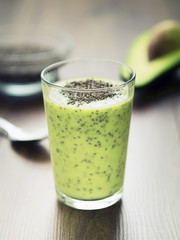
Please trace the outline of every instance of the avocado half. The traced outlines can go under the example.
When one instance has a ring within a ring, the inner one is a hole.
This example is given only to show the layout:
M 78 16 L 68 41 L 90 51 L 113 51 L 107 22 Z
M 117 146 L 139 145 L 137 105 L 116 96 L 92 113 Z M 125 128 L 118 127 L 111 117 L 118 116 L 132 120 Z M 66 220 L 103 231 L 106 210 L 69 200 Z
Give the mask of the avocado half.
M 136 73 L 136 80 L 135 87 L 141 89 L 146 88 L 150 85 L 151 86 L 157 81 L 160 79 L 163 80 L 163 76 L 166 76 L 166 80 L 166 81 L 170 82 L 172 80 L 167 78 L 167 76 L 170 78 L 170 76 L 166 74 L 168 73 L 172 70 L 176 69 L 180 64 L 180 49 L 176 50 L 161 57 L 159 57 L 153 60 L 149 61 L 148 56 L 148 47 L 152 32 L 150 31 L 146 31 L 138 36 L 133 42 L 130 47 L 128 52 L 127 57 L 126 63 L 134 69 Z

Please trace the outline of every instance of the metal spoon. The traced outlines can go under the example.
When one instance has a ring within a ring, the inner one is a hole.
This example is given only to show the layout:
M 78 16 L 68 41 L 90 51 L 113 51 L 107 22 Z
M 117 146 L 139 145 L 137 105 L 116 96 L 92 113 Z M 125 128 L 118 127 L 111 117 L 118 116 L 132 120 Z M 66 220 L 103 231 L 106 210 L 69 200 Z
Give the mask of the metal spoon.
M 40 129 L 33 131 L 26 131 L 13 125 L 13 124 L 2 118 L 0 118 L 0 132 L 4 133 L 4 135 L 6 135 L 10 141 L 15 142 L 35 142 L 40 141 L 48 137 L 48 134 L 47 129 Z

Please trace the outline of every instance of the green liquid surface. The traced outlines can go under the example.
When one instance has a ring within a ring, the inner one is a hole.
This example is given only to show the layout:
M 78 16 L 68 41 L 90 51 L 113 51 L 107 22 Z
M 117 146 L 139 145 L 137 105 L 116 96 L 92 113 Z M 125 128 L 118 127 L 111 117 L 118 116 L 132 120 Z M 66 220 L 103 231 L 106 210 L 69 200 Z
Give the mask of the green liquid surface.
M 86 200 L 101 199 L 112 195 L 121 189 L 123 185 L 127 150 L 129 130 L 132 102 L 132 98 L 129 99 L 122 103 L 107 107 L 90 109 L 75 108 L 66 106 L 61 106 L 45 97 L 44 100 L 48 124 L 49 134 L 49 138 L 51 153 L 51 159 L 53 168 L 56 190 L 73 198 Z

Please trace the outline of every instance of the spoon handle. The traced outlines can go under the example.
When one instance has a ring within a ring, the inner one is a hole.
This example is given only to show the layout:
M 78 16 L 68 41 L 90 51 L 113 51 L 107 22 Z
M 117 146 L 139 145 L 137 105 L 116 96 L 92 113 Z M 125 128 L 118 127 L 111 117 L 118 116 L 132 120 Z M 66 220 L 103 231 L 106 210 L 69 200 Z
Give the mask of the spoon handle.
M 5 119 L 4 119 L 0 117 L 0 131 L 6 135 L 8 136 L 11 135 L 9 134 L 18 130 L 18 128 L 16 127 Z

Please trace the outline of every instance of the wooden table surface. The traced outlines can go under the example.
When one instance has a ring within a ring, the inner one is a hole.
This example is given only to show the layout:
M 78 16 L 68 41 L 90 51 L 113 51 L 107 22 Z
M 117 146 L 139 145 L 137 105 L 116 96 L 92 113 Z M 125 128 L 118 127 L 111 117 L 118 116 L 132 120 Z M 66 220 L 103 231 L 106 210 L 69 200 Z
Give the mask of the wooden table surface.
M 121 239 L 130 240 L 180 240 L 180 95 L 176 94 L 162 99 L 142 108 L 133 108 L 124 189 L 124 193 L 122 201 L 106 209 L 95 211 L 82 211 L 73 209 L 59 203 L 56 198 L 49 154 L 48 140 L 34 146 L 20 145 L 13 145 L 4 137 L 0 135 L 0 240 L 53 240 L 57 239 L 66 240 L 107 240 L 117 240 Z M 0 0 L 0 23 L 31 23 L 52 25 L 70 31 L 74 38 L 74 48 L 70 57 L 104 57 L 124 61 L 128 47 L 135 36 L 163 19 L 171 18 L 180 20 L 179 12 L 180 8 L 180 0 L 153 0 L 149 1 L 137 0 L 132 1 L 104 0 L 93 0 L 89 1 L 77 0 L 61 1 L 51 0 L 26 0 L 4 1 Z M 43 104 L 41 99 L 27 103 L 23 101 L 19 103 L 0 100 L 0 116 L 10 120 L 17 125 L 25 128 L 46 127 L 46 123 Z

